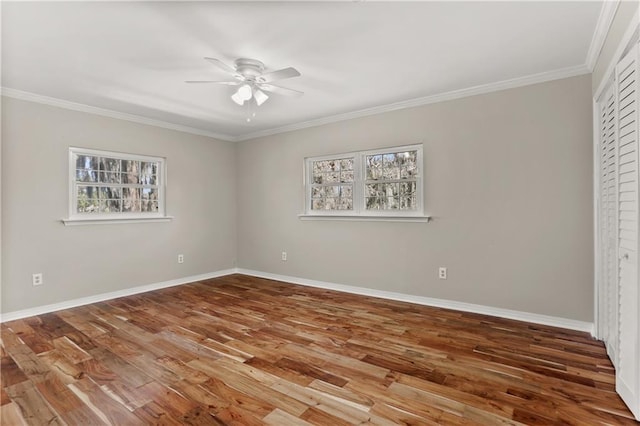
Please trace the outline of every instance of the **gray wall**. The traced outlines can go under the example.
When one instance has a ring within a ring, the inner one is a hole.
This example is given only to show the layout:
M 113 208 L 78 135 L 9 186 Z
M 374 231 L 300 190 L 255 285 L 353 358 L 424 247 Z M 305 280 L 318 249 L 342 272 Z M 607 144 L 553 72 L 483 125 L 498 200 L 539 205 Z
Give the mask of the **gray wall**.
M 408 294 L 447 299 L 587 321 L 593 319 L 591 76 L 583 76 L 337 123 L 234 144 L 213 139 L 2 97 L 2 312 L 9 312 L 233 267 L 236 256 L 241 268 Z M 434 217 L 433 223 L 302 221 L 296 216 L 303 211 L 303 157 L 423 142 L 424 146 L 426 212 Z M 168 213 L 176 217 L 173 222 L 66 227 L 59 220 L 67 215 L 67 147 L 73 146 L 165 156 L 168 164 Z M 41 288 L 31 286 L 31 273 L 43 272 L 45 283 Z M 437 266 L 448 266 L 450 276 L 445 282 L 437 279 Z M 176 254 L 185 253 L 185 264 L 177 265 Z M 288 262 L 279 260 L 282 250 L 288 251 Z
M 593 318 L 593 230 L 591 77 L 587 75 L 341 122 L 239 143 L 237 148 L 238 220 L 238 266 L 259 271 L 422 296 L 447 299 L 592 322 Z M 302 221 L 296 216 L 303 211 L 303 157 L 406 144 L 424 143 L 425 191 L 425 212 L 435 217 L 432 223 Z M 437 266 L 448 266 L 449 280 L 437 279 Z M 280 261 L 280 251 L 288 251 L 288 262 Z
M 236 254 L 236 226 L 235 147 L 233 143 L 217 141 L 209 138 L 2 97 L 2 311 L 7 312 L 199 274 L 207 273 L 233 267 Z M 167 157 L 168 172 L 167 213 L 176 217 L 172 222 L 65 227 L 59 220 L 68 215 L 68 146 L 73 146 Z M 44 273 L 44 286 L 32 287 L 31 273 Z M 175 261 L 178 253 L 185 254 L 185 263 L 180 265 Z

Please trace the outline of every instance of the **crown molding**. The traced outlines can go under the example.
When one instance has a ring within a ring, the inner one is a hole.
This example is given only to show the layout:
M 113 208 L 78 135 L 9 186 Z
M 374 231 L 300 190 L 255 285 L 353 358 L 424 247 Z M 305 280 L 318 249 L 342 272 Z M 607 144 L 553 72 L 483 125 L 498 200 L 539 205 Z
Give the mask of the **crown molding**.
M 598 19 L 587 55 L 586 60 L 586 67 L 592 72 L 599 56 L 616 13 L 621 0 L 605 0 L 602 5 Z
M 497 82 L 485 84 L 438 94 L 355 111 L 321 118 L 256 132 L 236 137 L 235 141 L 245 141 L 268 136 L 338 122 L 409 108 L 447 101 L 514 88 L 582 75 L 591 73 L 586 65 L 580 65 L 531 75 Z
M 211 132 L 195 128 L 153 119 L 137 115 L 126 113 L 69 101 L 11 88 L 3 87 L 0 90 L 1 95 L 6 97 L 33 102 L 56 107 L 98 115 L 152 126 L 162 128 L 209 137 L 226 141 L 235 141 L 234 137 L 224 134 Z
M 3 96 L 99 115 L 199 135 L 232 142 L 245 141 L 292 131 L 304 129 L 393 111 L 421 106 L 504 90 L 587 74 L 591 72 L 586 65 L 579 65 L 507 80 L 480 85 L 429 96 L 412 99 L 341 114 L 334 115 L 237 136 L 215 133 L 204 130 L 106 109 L 68 101 L 10 88 L 2 87 L 0 92 Z

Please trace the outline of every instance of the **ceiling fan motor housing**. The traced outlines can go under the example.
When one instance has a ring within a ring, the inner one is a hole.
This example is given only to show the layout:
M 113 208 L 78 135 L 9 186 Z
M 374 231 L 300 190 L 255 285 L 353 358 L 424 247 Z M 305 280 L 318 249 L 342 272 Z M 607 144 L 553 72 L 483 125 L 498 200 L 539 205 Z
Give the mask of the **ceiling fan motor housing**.
M 237 72 L 246 78 L 253 80 L 264 72 L 264 64 L 260 61 L 252 59 L 244 58 L 240 58 L 235 60 L 235 67 Z

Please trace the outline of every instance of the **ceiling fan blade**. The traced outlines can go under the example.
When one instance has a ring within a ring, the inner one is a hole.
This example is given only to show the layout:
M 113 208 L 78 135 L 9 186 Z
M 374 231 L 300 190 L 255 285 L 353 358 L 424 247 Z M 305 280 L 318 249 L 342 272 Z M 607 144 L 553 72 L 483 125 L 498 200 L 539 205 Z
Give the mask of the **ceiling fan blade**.
M 266 91 L 277 94 L 294 97 L 302 96 L 305 93 L 300 91 L 271 84 L 259 84 L 258 87 L 263 90 Z
M 238 74 L 236 70 L 218 59 L 209 57 L 207 57 L 203 58 L 220 69 L 230 74 L 234 75 L 234 76 Z
M 185 81 L 185 83 L 212 83 L 225 85 L 234 86 L 241 84 L 241 82 L 239 81 Z
M 299 71 L 292 67 L 288 67 L 283 69 L 271 72 L 265 73 L 255 78 L 258 83 L 266 83 L 278 80 L 296 77 L 301 75 Z

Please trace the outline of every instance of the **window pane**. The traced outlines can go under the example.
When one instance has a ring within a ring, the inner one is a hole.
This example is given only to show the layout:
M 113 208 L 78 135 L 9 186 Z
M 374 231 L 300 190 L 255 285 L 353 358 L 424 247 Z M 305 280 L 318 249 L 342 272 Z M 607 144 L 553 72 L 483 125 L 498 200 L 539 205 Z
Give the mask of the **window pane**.
M 318 162 L 320 163 L 321 171 L 326 172 L 334 171 L 338 171 L 339 169 L 339 160 L 326 160 Z
M 99 193 L 99 188 L 94 186 L 80 186 L 80 184 L 77 188 L 77 198 L 78 200 L 83 199 L 97 199 L 99 198 L 98 191 Z
M 415 196 L 409 196 L 407 197 L 400 197 L 399 202 L 401 203 L 400 204 L 399 208 L 403 210 L 415 210 L 416 208 L 416 200 Z
M 75 154 L 76 169 L 97 170 L 98 168 L 98 157 L 93 156 L 79 155 Z
M 123 188 L 123 211 L 128 212 L 139 212 L 141 208 L 140 202 L 141 196 L 141 188 Z
M 338 172 L 329 172 L 331 173 L 326 173 L 324 177 L 325 182 L 339 182 L 340 180 L 340 173 Z
M 157 211 L 158 205 L 158 193 L 156 189 L 152 188 L 143 188 L 142 190 L 141 211 L 146 212 Z
M 158 202 L 156 201 L 147 201 L 143 200 L 141 204 L 141 211 L 144 212 L 158 212 Z
M 318 174 L 320 175 L 314 175 L 313 178 L 313 183 L 316 184 L 322 184 L 323 182 L 323 174 Z
M 366 156 L 366 174 L 367 180 L 376 180 L 382 178 L 382 155 L 375 155 L 371 156 Z
M 126 188 L 122 188 L 123 194 L 123 198 L 125 199 L 138 200 L 141 198 L 141 188 L 130 188 L 124 187 Z
M 141 162 L 141 168 L 140 183 L 148 185 L 155 185 L 157 181 L 158 166 L 158 162 Z
M 398 183 L 387 183 L 383 184 L 379 184 L 379 188 L 382 193 L 383 196 L 390 197 L 395 197 L 398 195 L 399 185 Z
M 353 208 L 353 200 L 350 198 L 340 198 L 338 209 L 341 210 L 352 210 Z
M 383 170 L 383 178 L 389 180 L 396 180 L 400 178 L 400 168 L 396 168 L 386 167 Z
M 76 170 L 76 181 L 81 182 L 97 182 L 98 178 L 98 172 L 94 170 L 80 169 Z
M 138 184 L 140 181 L 140 162 L 135 160 L 122 160 L 122 183 L 127 184 Z
M 383 179 L 399 179 L 400 175 L 400 169 L 399 165 L 398 156 L 394 153 L 389 154 L 383 154 Z
M 158 190 L 154 188 L 142 188 L 142 200 L 140 204 L 140 209 L 144 212 L 158 212 Z
M 312 172 L 314 176 L 322 174 L 322 162 L 318 161 L 314 161 L 312 167 Z
M 348 158 L 346 159 L 341 159 L 340 162 L 340 166 L 341 170 L 345 171 L 346 170 L 353 170 L 353 158 Z
M 100 170 L 102 171 L 113 172 L 120 172 L 120 170 L 121 160 L 112 158 L 105 157 L 101 157 L 100 160 Z
M 372 155 L 366 157 L 366 180 L 376 180 L 383 179 L 387 180 L 410 179 L 417 175 L 417 151 L 407 151 L 405 152 L 391 153 Z
M 366 199 L 366 203 L 365 205 L 367 210 L 376 210 L 380 208 L 379 198 L 375 197 L 367 197 Z
M 381 209 L 385 210 L 389 210 L 398 209 L 399 205 L 398 198 L 394 197 L 384 197 L 380 200 L 382 201 L 381 208 Z
M 120 212 L 121 208 L 121 200 L 111 199 L 109 200 L 101 200 L 100 203 L 100 211 L 103 212 Z
M 99 198 L 102 199 L 119 199 L 122 197 L 122 193 L 121 188 L 113 187 L 100 187 L 99 192 Z
M 158 163 L 156 162 L 141 162 L 141 172 L 142 174 L 153 175 L 157 174 L 158 170 Z
M 157 181 L 157 179 L 155 175 L 142 175 L 140 178 L 140 183 L 146 185 L 155 185 Z
M 136 160 L 122 160 L 122 172 L 125 173 L 132 173 L 136 174 L 140 173 L 140 162 Z
M 400 164 L 401 178 L 406 179 L 411 178 L 415 176 L 417 172 L 417 151 L 410 151 L 408 152 L 398 153 L 399 162 Z
M 325 186 L 324 189 L 324 193 L 325 197 L 338 197 L 339 195 L 340 187 L 337 185 L 332 185 L 330 186 Z
M 155 188 L 142 188 L 142 199 L 145 200 L 157 200 L 158 198 L 158 190 Z
M 353 190 L 351 185 L 342 185 L 340 188 L 340 196 L 344 198 L 352 198 L 353 194 Z
M 388 153 L 383 155 L 383 159 L 384 167 L 397 167 L 398 165 L 398 161 L 396 153 Z
M 120 183 L 120 173 L 104 172 L 100 172 L 100 182 L 103 183 Z
M 338 202 L 338 198 L 326 198 L 325 201 L 324 209 L 327 210 L 336 210 L 337 208 Z
M 342 172 L 341 173 L 341 182 L 353 182 L 354 180 L 354 175 L 353 171 L 344 171 Z
M 406 196 L 412 194 L 414 194 L 416 190 L 416 183 L 415 181 L 413 182 L 401 182 L 400 185 L 400 195 L 402 196 Z
M 76 211 L 79 213 L 87 213 L 94 212 L 98 211 L 99 206 L 98 201 L 98 196 L 99 188 L 92 186 L 77 186 L 77 198 Z
M 141 210 L 141 205 L 140 200 L 123 200 L 122 207 L 122 211 L 125 212 L 140 212 Z
M 312 198 L 321 198 L 324 194 L 324 188 L 322 187 L 312 187 Z
M 312 210 L 320 210 L 324 209 L 324 199 L 320 198 L 316 199 L 313 199 L 312 202 Z
M 77 213 L 90 213 L 99 211 L 99 201 L 96 199 L 77 199 Z
M 365 195 L 368 197 L 374 197 L 378 196 L 380 185 L 378 184 L 367 184 L 365 187 Z

